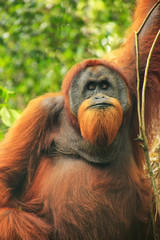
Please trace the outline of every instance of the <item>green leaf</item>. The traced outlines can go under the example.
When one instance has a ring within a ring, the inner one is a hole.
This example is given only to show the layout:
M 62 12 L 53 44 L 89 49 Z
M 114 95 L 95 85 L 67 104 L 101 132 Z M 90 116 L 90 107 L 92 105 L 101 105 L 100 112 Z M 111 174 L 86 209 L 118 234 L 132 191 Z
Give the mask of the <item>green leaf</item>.
M 16 119 L 18 119 L 20 115 L 16 110 L 7 108 L 5 105 L 0 111 L 1 121 L 2 119 L 3 124 L 7 126 L 8 127 L 10 127 Z

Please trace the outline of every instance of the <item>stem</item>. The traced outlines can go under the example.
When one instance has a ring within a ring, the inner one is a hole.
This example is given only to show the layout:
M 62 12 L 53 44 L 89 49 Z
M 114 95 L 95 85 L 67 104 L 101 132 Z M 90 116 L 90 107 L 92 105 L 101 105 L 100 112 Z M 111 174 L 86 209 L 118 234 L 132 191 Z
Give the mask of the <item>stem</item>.
M 140 111 L 141 106 L 140 101 L 141 100 L 140 97 L 140 81 L 139 66 L 139 54 L 138 39 L 138 32 L 135 32 L 135 37 L 136 53 L 136 64 L 137 80 L 137 105 L 138 115 L 139 127 L 140 129 L 142 128 L 141 113 L 141 109 Z M 139 129 L 139 134 L 138 139 L 142 139 L 141 130 L 140 130 Z
M 160 34 L 160 30 L 159 30 L 154 40 L 152 45 L 148 56 L 146 65 L 145 70 L 143 85 L 142 94 L 142 106 L 141 110 L 142 122 L 142 126 L 144 133 L 145 131 L 145 98 L 146 86 L 148 73 L 150 61 L 154 47 L 158 38 Z
M 158 38 L 160 35 L 160 29 L 157 33 L 152 45 L 147 59 L 147 63 L 146 63 L 144 79 L 142 93 L 142 107 L 141 111 L 142 123 L 142 134 L 144 142 L 144 149 L 145 157 L 149 174 L 151 181 L 152 186 L 154 193 L 156 204 L 156 208 L 159 214 L 160 214 L 160 202 L 158 194 L 158 192 L 156 184 L 154 177 L 154 176 L 151 165 L 150 164 L 150 160 L 149 156 L 148 147 L 147 139 L 145 131 L 145 98 L 146 86 L 148 73 L 150 61 L 154 47 Z

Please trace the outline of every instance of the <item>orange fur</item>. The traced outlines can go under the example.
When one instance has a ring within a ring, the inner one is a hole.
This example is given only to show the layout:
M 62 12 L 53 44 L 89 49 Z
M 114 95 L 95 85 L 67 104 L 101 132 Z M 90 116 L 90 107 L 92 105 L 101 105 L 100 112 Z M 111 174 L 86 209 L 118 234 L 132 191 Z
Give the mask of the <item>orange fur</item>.
M 115 138 L 119 129 L 121 125 L 122 121 L 123 112 L 120 104 L 119 101 L 113 98 L 110 98 L 110 102 L 113 106 L 108 107 L 104 109 L 90 108 L 91 106 L 91 102 L 89 98 L 89 100 L 85 100 L 81 105 L 78 112 L 78 119 L 81 132 L 82 136 L 94 144 L 99 144 L 110 145 Z
M 136 100 L 136 77 L 134 31 L 138 29 L 148 12 L 157 0 L 139 0 L 129 37 L 121 48 L 107 55 L 102 59 L 90 59 L 76 65 L 68 73 L 63 81 L 61 93 L 44 95 L 32 101 L 25 110 L 20 118 L 12 127 L 0 145 L 0 240 L 98 240 L 102 239 L 109 240 L 154 240 L 151 222 L 150 205 L 151 186 L 144 170 L 144 156 L 135 140 L 138 132 Z M 131 100 L 130 110 L 122 115 L 121 108 L 116 100 L 110 99 L 114 106 L 108 111 L 101 110 L 98 114 L 93 108 L 87 109 L 91 102 L 87 101 L 81 105 L 78 118 L 83 137 L 96 144 L 89 149 L 91 144 L 80 136 L 76 117 L 72 114 L 69 103 L 69 89 L 75 75 L 88 66 L 96 66 L 104 65 L 119 73 L 126 83 Z M 150 143 L 154 136 L 160 131 L 160 37 L 156 44 L 151 60 L 147 85 L 146 98 L 146 128 Z M 142 84 L 146 60 L 152 43 L 157 32 L 160 28 L 160 9 L 158 6 L 149 20 L 146 24 L 139 36 L 140 75 Z M 103 146 L 102 150 L 106 158 L 110 156 L 114 160 L 105 165 L 91 164 L 96 154 L 100 156 L 102 152 L 97 152 L 96 143 L 100 139 L 108 144 L 113 143 L 109 147 Z M 160 237 L 160 218 L 157 214 L 156 228 L 158 237 Z M 117 134 L 119 144 L 112 148 L 117 131 L 121 132 L 123 127 L 123 135 Z M 84 157 L 78 153 L 87 153 Z M 89 155 L 91 163 L 86 160 Z M 58 115 L 56 109 L 59 109 Z
M 24 211 L 19 208 L 20 209 L 10 208 L 4 208 L 0 209 L 0 239 L 3 240 L 32 240 L 30 239 L 38 240 L 42 239 L 43 240 L 48 240 L 47 236 L 50 230 L 50 228 L 47 223 L 40 218 L 38 218 L 35 214 L 27 212 Z

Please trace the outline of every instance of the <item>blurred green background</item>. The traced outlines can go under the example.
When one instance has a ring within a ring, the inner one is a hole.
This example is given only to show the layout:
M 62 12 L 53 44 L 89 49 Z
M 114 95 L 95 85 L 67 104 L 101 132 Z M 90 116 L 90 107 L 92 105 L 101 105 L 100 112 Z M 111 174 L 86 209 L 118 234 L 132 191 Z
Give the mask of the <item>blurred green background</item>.
M 65 74 L 70 68 L 74 64 L 86 58 L 101 57 L 106 53 L 118 47 L 124 40 L 125 31 L 131 23 L 133 10 L 135 6 L 135 0 L 128 1 L 124 0 L 44 0 L 1 0 L 0 3 L 0 139 L 3 139 L 4 134 L 27 104 L 30 99 L 48 92 L 54 92 L 60 90 L 61 83 Z

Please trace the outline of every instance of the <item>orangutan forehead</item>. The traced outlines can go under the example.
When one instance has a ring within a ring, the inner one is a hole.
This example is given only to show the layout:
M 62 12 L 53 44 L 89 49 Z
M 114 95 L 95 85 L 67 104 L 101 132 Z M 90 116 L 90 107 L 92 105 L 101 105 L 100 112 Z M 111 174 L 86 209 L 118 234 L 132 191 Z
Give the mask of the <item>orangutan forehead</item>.
M 124 80 L 122 76 L 118 72 L 111 68 L 104 65 L 97 65 L 95 66 L 88 66 L 80 71 L 73 79 L 71 86 L 72 89 L 73 85 L 75 88 L 75 85 L 80 84 L 85 83 L 84 84 L 89 81 L 98 81 L 109 80 L 113 82 L 120 82 L 121 85 L 121 82 L 124 82 Z
M 102 75 L 102 73 L 110 73 L 113 71 L 111 69 L 106 66 L 102 65 L 97 65 L 95 66 L 88 66 L 81 72 L 86 72 L 90 74 L 91 75 L 100 75 L 98 74 Z
M 109 68 L 103 65 L 97 65 L 95 66 L 87 66 L 86 69 L 87 70 L 92 72 L 96 74 L 98 74 L 100 70 L 101 71 Z

